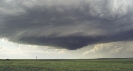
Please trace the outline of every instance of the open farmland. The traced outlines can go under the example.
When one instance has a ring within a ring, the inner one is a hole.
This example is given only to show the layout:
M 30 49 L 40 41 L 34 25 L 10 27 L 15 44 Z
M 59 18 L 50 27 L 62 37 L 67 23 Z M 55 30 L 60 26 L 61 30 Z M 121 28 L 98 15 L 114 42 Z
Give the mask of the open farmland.
M 23 60 L 12 59 L 10 60 L 0 60 L 0 71 L 133 71 L 133 59 L 48 59 L 42 60 L 44 59 L 32 60 L 33 59 Z

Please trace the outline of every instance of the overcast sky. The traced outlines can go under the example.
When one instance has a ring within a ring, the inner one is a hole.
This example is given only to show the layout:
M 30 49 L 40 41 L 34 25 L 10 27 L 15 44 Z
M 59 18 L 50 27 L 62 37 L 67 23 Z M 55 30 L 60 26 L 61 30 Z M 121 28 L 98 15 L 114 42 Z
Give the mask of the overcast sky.
M 94 58 L 108 58 L 133 57 L 133 36 L 133 4 L 132 6 L 133 0 L 1 0 L 0 3 L 0 59 L 7 58 L 15 58 L 13 59 L 20 58 L 18 59 L 25 58 L 32 59 L 38 56 L 38 58 L 43 59 L 55 59 L 57 58 L 61 59 Z

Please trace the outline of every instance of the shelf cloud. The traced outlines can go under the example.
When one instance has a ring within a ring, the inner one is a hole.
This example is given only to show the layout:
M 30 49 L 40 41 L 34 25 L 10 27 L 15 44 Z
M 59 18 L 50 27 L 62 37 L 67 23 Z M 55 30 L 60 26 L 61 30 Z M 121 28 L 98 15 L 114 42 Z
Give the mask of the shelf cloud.
M 73 50 L 84 47 L 85 46 L 93 44 L 102 43 L 114 42 L 123 41 L 133 41 L 133 23 L 132 25 L 133 19 L 133 6 L 132 4 L 133 0 L 127 0 L 129 1 L 123 0 L 73 0 L 69 1 L 63 0 L 53 0 L 55 1 L 49 0 L 26 0 L 28 1 L 22 0 L 1 0 L 0 5 L 0 38 L 6 38 L 10 41 L 22 44 L 29 44 L 45 46 L 53 46 L 59 48 L 63 48 Z

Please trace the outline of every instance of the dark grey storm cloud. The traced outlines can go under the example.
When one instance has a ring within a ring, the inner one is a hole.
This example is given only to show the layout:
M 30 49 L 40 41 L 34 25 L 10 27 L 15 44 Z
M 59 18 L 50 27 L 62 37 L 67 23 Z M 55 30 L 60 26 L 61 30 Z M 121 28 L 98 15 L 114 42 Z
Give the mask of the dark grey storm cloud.
M 133 23 L 132 25 L 133 19 L 133 8 L 132 4 L 133 0 L 127 0 L 129 1 L 121 0 L 73 0 L 69 1 L 61 0 L 57 0 L 53 1 L 49 0 L 38 0 L 40 1 L 34 0 L 30 0 L 26 1 L 22 0 L 3 0 L 0 4 L 0 17 L 0 37 L 9 39 L 11 41 L 18 43 L 23 43 L 28 44 L 52 46 L 64 48 L 69 49 L 76 49 L 81 48 L 85 46 L 97 43 L 117 42 L 118 41 L 132 41 L 133 39 L 133 27 Z

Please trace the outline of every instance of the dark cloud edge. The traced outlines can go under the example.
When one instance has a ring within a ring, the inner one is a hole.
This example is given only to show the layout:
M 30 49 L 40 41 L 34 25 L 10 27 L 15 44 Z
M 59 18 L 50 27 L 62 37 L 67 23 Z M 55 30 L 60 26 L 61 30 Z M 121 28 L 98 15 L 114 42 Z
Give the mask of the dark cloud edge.
M 14 41 L 12 42 L 23 44 L 37 45 L 44 46 L 52 46 L 56 48 L 56 47 L 59 48 L 64 48 L 70 50 L 77 50 L 75 49 L 83 48 L 85 46 L 94 44 L 103 43 L 115 42 L 122 41 L 126 41 L 124 42 L 129 41 L 133 41 L 133 36 L 132 38 L 133 34 L 133 29 L 131 30 L 120 33 L 115 34 L 117 35 L 103 36 L 83 36 L 79 35 L 81 36 L 76 35 L 57 37 L 52 36 L 48 37 L 49 36 L 45 37 L 44 36 L 42 37 L 33 37 L 35 36 L 27 37 L 20 37 L 19 39 L 15 40 L 10 39 L 9 41 Z

